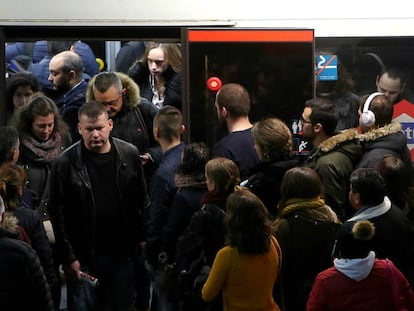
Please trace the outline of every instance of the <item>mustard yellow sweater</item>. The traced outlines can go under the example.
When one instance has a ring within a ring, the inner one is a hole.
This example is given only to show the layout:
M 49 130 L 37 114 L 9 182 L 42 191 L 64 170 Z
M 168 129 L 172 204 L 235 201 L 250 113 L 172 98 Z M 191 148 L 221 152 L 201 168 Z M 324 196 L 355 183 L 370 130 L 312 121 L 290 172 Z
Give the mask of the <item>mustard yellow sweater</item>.
M 208 278 L 202 289 L 202 298 L 206 301 L 212 301 L 221 291 L 223 296 L 223 311 L 276 311 L 280 310 L 273 298 L 272 291 L 278 276 L 279 257 L 276 248 L 278 245 L 275 238 L 271 237 L 272 241 L 268 253 L 257 255 L 250 255 L 240 254 L 237 249 L 229 246 L 222 248 L 217 254 Z

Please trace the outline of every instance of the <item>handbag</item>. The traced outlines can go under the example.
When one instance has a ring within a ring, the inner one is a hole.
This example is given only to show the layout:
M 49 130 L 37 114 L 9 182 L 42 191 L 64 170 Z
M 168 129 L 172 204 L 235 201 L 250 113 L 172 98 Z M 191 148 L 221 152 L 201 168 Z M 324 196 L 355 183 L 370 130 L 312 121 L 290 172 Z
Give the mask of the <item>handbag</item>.
M 400 294 L 401 289 L 396 277 L 395 273 L 395 269 L 393 265 L 389 259 L 385 259 L 385 264 L 390 280 L 391 278 L 392 293 L 395 306 L 395 310 L 400 311 L 407 311 L 409 310 L 405 307 L 404 298 Z

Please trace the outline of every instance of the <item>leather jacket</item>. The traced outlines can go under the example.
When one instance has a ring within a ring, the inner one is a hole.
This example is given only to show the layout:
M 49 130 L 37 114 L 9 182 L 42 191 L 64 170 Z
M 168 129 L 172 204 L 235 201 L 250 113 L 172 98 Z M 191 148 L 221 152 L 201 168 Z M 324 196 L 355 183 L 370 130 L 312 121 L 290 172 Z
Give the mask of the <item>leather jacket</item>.
M 62 263 L 71 263 L 76 260 L 91 264 L 95 254 L 95 234 L 100 234 L 95 232 L 95 204 L 93 191 L 87 168 L 83 160 L 83 139 L 70 147 L 57 159 L 52 168 L 50 214 L 54 226 L 58 251 Z M 116 153 L 116 173 L 115 180 L 122 204 L 116 207 L 122 215 L 122 223 L 125 229 L 125 238 L 123 242 L 131 248 L 127 251 L 133 252 L 139 242 L 144 240 L 143 215 L 148 202 L 148 195 L 142 166 L 139 160 L 139 151 L 131 144 L 115 138 L 111 138 L 111 144 Z

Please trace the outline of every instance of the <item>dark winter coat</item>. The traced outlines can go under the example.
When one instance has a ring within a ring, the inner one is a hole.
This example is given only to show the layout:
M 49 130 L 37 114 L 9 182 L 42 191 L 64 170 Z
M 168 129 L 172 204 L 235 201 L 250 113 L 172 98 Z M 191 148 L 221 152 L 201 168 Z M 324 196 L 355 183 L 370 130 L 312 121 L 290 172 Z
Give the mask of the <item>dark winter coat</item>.
M 29 245 L 16 239 L 18 235 L 16 231 L 11 229 L 0 228 L 0 310 L 5 311 L 25 311 L 29 310 L 42 311 L 54 310 L 52 298 L 49 288 L 42 266 L 36 253 Z
M 359 135 L 357 137 L 361 144 L 363 153 L 362 157 L 357 165 L 357 168 L 372 168 L 376 169 L 378 164 L 385 156 L 389 155 L 401 158 L 407 167 L 412 167 L 411 158 L 409 150 L 407 146 L 407 136 L 402 131 L 401 123 L 394 122 L 384 126 Z
M 305 310 L 307 299 L 312 287 L 312 285 L 317 274 L 332 265 L 332 251 L 340 225 L 337 217 L 333 211 L 321 201 L 320 206 L 311 208 L 290 209 L 290 204 L 284 207 L 285 211 L 281 215 L 274 223 L 274 233 L 279 243 L 282 253 L 282 263 L 281 276 L 276 285 L 275 292 L 275 299 L 284 311 L 292 311 Z
M 173 70 L 171 66 L 169 66 L 163 75 L 165 79 L 165 92 L 164 97 L 165 97 L 163 105 L 170 105 L 175 107 L 181 110 L 182 106 L 181 85 L 181 75 Z M 145 98 L 150 102 L 152 102 L 153 94 L 149 80 L 150 72 L 146 64 L 143 64 L 137 61 L 128 71 L 128 75 L 137 83 L 139 87 L 141 92 L 141 96 Z
M 73 142 L 80 140 L 80 135 L 78 131 L 78 112 L 80 108 L 86 101 L 85 97 L 87 84 L 86 80 L 82 80 L 79 85 L 76 86 L 63 95 L 63 104 L 60 111 L 62 118 L 66 123 L 69 127 L 71 137 Z
M 141 154 L 148 152 L 153 158 L 156 165 L 160 163 L 162 156 L 161 148 L 155 140 L 153 134 L 153 120 L 158 111 L 158 109 L 150 102 L 144 98 L 140 97 L 140 90 L 134 81 L 126 75 L 118 72 L 117 74 L 121 80 L 123 87 L 126 89 L 126 93 L 123 97 L 123 103 L 121 111 L 113 118 L 113 129 L 111 133 L 112 136 L 126 141 L 136 146 Z M 87 102 L 95 99 L 93 92 L 93 86 L 94 78 L 88 85 L 87 95 L 86 96 Z
M 175 179 L 178 189 L 173 198 L 171 206 L 169 211 L 167 220 L 162 232 L 162 249 L 167 252 L 169 262 L 175 262 L 175 251 L 177 240 L 187 227 L 193 214 L 201 209 L 201 203 L 203 195 L 207 192 L 206 182 L 201 182 L 192 176 L 178 174 Z
M 323 183 L 326 203 L 333 209 L 341 220 L 344 220 L 350 209 L 348 205 L 349 178 L 360 158 L 362 154 L 361 148 L 356 139 L 358 133 L 356 129 L 348 129 L 323 141 L 305 161 L 303 165 L 312 168 L 317 172 Z
M 32 248 L 36 251 L 44 271 L 54 302 L 58 305 L 60 296 L 60 283 L 57 276 L 53 257 L 53 252 L 45 231 L 40 217 L 37 211 L 21 206 L 16 209 L 13 214 L 18 220 L 18 224 L 25 229 L 25 231 L 30 239 Z
M 277 211 L 277 205 L 281 197 L 280 190 L 281 182 L 285 172 L 291 168 L 298 166 L 301 163 L 296 159 L 289 159 L 284 161 L 274 162 L 262 162 L 252 170 L 252 174 L 249 178 L 245 186 L 251 190 L 254 194 L 260 198 L 272 216 L 272 217 L 276 217 Z
M 18 165 L 22 166 L 26 171 L 27 183 L 26 187 L 30 193 L 31 200 L 30 207 L 38 210 L 42 220 L 48 220 L 49 216 L 47 210 L 47 206 L 49 201 L 50 181 L 51 166 L 53 160 L 49 160 L 33 151 L 23 143 L 25 137 L 22 137 L 20 144 L 20 155 L 18 161 Z M 61 136 L 61 145 L 55 147 L 58 148 L 62 151 L 66 149 L 71 143 L 71 138 L 68 132 L 64 130 Z

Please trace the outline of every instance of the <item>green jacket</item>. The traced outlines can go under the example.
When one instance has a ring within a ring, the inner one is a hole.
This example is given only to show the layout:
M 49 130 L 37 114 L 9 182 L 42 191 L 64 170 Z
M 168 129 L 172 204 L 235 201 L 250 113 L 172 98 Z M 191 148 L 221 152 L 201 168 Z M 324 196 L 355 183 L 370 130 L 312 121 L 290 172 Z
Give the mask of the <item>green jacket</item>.
M 342 221 L 350 211 L 348 200 L 349 184 L 349 178 L 356 165 L 359 161 L 362 155 L 362 149 L 356 137 L 358 133 L 356 129 L 347 129 L 329 138 L 320 144 L 314 151 L 305 161 L 304 165 L 313 168 L 319 175 L 322 181 L 324 187 L 325 199 L 327 203 L 337 214 Z

